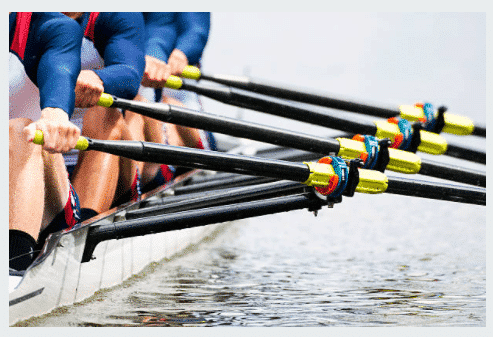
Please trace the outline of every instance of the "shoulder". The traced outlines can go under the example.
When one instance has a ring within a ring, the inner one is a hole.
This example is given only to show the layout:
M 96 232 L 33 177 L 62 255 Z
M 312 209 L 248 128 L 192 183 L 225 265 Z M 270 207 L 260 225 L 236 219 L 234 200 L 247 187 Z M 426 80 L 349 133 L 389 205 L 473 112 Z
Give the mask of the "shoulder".
M 144 27 L 144 18 L 142 12 L 100 12 L 97 18 L 96 25 L 105 30 L 114 31 L 125 31 L 137 29 Z
M 82 35 L 82 30 L 79 24 L 74 20 L 60 13 L 33 13 L 33 19 L 35 23 L 35 28 L 40 37 L 49 38 L 47 39 L 56 38 L 65 38 L 70 37 L 70 39 L 78 40 Z

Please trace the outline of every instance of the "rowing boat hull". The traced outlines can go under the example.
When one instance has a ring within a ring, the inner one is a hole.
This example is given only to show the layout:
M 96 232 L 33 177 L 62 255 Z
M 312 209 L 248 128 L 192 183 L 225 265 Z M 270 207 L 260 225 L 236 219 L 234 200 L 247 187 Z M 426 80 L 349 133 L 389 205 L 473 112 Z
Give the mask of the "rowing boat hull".
M 223 226 L 219 225 L 213 225 L 191 228 L 117 240 L 111 240 L 100 243 L 93 252 L 93 258 L 88 262 L 81 263 L 89 227 L 95 223 L 101 224 L 114 222 L 115 218 L 123 216 L 125 211 L 137 208 L 138 202 L 98 216 L 97 220 L 90 223 L 83 223 L 81 227 L 62 233 L 57 233 L 51 236 L 44 248 L 44 252 L 26 272 L 22 278 L 10 276 L 8 281 L 16 283 L 21 280 L 15 289 L 9 291 L 9 325 L 31 317 L 48 313 L 54 309 L 62 306 L 69 305 L 82 301 L 94 295 L 97 291 L 118 285 L 132 276 L 140 272 L 151 263 L 166 259 L 182 252 L 191 245 L 196 244 L 205 238 L 213 235 Z M 161 190 L 159 194 L 168 192 L 188 178 L 190 174 L 186 176 L 181 176 L 173 185 Z

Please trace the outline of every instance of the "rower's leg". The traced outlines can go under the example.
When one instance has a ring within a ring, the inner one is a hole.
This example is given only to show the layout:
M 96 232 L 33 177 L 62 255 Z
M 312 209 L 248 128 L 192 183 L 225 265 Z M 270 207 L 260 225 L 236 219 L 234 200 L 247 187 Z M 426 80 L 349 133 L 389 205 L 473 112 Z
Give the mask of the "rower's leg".
M 79 154 L 78 162 L 72 175 L 72 183 L 79 196 L 81 208 L 88 208 L 100 213 L 109 210 L 112 204 L 115 193 L 118 180 L 119 168 L 119 157 L 114 155 L 97 151 L 81 151 Z M 108 140 L 120 140 L 122 135 L 123 115 L 116 109 L 96 106 L 88 109 L 83 118 L 82 135 L 90 138 Z
M 167 135 L 169 144 L 179 146 L 184 146 L 194 148 L 201 148 L 202 141 L 199 129 L 176 125 L 170 123 L 167 127 Z M 184 107 L 185 105 L 181 102 L 176 99 L 166 96 L 162 96 L 162 102 L 167 104 Z
M 140 179 L 143 169 L 144 163 L 126 158 L 122 157 L 120 159 L 120 173 L 115 198 L 115 204 L 126 202 L 131 199 L 135 201 L 138 196 L 139 192 L 136 190 L 141 188 L 136 185 L 140 183 Z M 122 140 L 141 141 L 145 141 L 144 132 L 144 118 L 142 115 L 134 113 L 130 111 L 125 111 L 124 122 L 122 128 Z
M 26 141 L 22 131 L 24 127 L 31 123 L 30 119 L 20 118 L 9 120 L 9 229 L 19 230 L 25 232 L 31 236 L 36 240 L 38 237 L 43 216 L 44 210 L 43 200 L 45 199 L 44 172 L 43 165 L 42 147 Z
M 19 118 L 9 120 L 9 250 L 10 267 L 19 270 L 24 270 L 29 266 L 35 256 L 35 250 L 40 231 L 46 227 L 64 208 L 69 196 L 69 187 L 68 174 L 61 154 L 50 154 L 42 150 L 42 147 L 26 141 L 23 128 L 31 123 L 30 119 Z

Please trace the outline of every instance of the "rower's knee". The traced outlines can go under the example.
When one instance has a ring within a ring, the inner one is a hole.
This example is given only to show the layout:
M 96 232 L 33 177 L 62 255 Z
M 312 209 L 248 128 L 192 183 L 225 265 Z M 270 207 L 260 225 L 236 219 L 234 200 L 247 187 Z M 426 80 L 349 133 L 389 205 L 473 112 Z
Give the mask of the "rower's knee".
M 40 151 L 41 147 L 36 146 L 32 143 L 28 142 L 25 138 L 24 131 L 23 133 L 24 128 L 33 122 L 33 121 L 27 118 L 17 118 L 9 120 L 9 157 L 15 156 L 19 156 L 27 152 L 31 152 L 35 149 L 39 148 Z
M 117 140 L 121 139 L 124 125 L 125 122 L 121 113 L 120 110 L 113 108 L 109 108 L 98 106 L 89 108 L 84 115 L 82 131 L 82 135 L 92 138 L 108 140 Z

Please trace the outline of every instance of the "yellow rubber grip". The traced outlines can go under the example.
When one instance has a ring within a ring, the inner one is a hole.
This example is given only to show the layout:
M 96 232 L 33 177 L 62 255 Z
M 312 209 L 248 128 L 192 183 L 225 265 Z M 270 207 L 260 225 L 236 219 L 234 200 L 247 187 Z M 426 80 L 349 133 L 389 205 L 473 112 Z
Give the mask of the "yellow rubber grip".
M 173 89 L 180 89 L 183 83 L 181 78 L 173 75 L 172 75 L 170 76 L 169 76 L 165 84 L 165 87 Z
M 114 100 L 112 95 L 105 93 L 103 93 L 100 98 L 97 104 L 97 105 L 105 107 L 111 107 L 113 104 Z
M 328 185 L 330 181 L 330 178 L 336 174 L 332 166 L 328 164 L 319 163 L 313 162 L 302 162 L 309 167 L 310 171 L 310 176 L 303 184 L 310 186 L 319 186 L 324 187 Z
M 418 151 L 419 151 L 435 155 L 440 155 L 445 153 L 447 149 L 447 143 L 445 139 L 441 136 L 437 134 L 422 130 L 420 130 L 421 143 L 418 147 Z M 394 141 L 395 135 L 399 134 L 400 130 L 397 124 L 391 123 L 384 121 L 376 121 L 374 122 L 377 127 L 377 131 L 375 135 L 378 138 L 388 138 Z
M 469 135 L 473 133 L 474 127 L 473 121 L 467 117 L 446 113 L 444 113 L 444 120 L 445 124 L 442 130 L 444 132 L 457 135 Z
M 189 65 L 185 67 L 180 76 L 184 78 L 190 79 L 197 80 L 201 77 L 201 74 L 200 69 L 194 66 Z
M 389 162 L 387 165 L 386 169 L 397 172 L 408 174 L 415 174 L 419 172 L 421 167 L 421 158 L 413 153 L 396 149 L 389 148 Z M 340 149 L 337 156 L 348 159 L 360 158 L 362 153 L 367 153 L 366 148 L 363 142 L 351 139 L 343 138 L 335 138 L 339 141 Z
M 88 148 L 89 144 L 88 140 L 84 137 L 80 136 L 76 144 L 75 149 L 80 150 L 85 150 Z M 44 143 L 44 136 L 42 131 L 40 130 L 36 130 L 35 133 L 34 140 L 33 138 L 33 143 L 39 145 L 43 145 Z
M 359 182 L 355 190 L 356 192 L 370 194 L 377 194 L 385 192 L 388 186 L 388 180 L 387 176 L 383 173 L 375 170 L 359 169 Z

